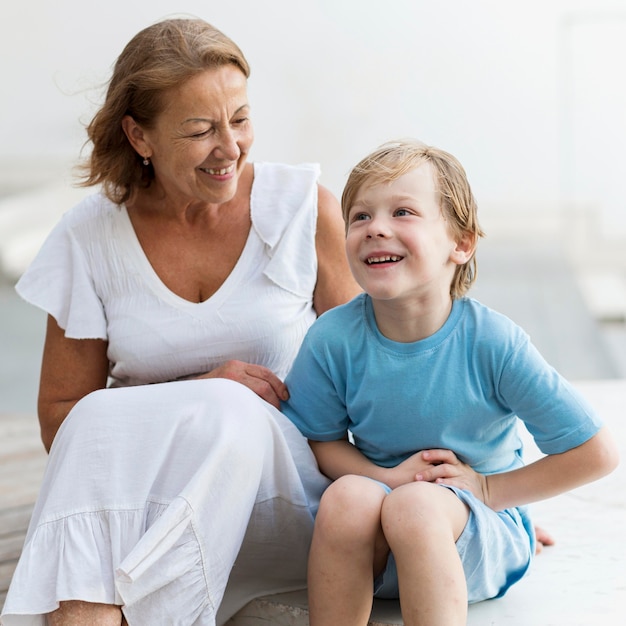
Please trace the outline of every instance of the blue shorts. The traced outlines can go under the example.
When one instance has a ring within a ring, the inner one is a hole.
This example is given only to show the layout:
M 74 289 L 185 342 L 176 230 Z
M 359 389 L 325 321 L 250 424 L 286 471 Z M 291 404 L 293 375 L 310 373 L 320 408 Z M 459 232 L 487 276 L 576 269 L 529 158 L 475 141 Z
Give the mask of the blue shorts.
M 446 486 L 442 486 L 453 491 L 470 509 L 468 521 L 456 544 L 462 563 L 467 583 L 468 595 L 468 602 L 473 603 L 502 596 L 511 586 L 525 575 L 533 558 L 536 543 L 532 524 L 525 507 L 513 508 L 495 512 L 468 491 Z M 375 597 L 389 599 L 399 597 L 397 572 L 394 557 L 390 554 L 385 571 L 375 580 Z M 392 490 L 386 485 L 380 483 L 388 494 Z

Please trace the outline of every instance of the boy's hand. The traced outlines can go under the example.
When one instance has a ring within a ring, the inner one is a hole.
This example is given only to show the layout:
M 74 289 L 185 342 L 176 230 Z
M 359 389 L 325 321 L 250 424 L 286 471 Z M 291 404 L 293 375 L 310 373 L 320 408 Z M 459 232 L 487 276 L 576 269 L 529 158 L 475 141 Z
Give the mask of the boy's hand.
M 446 462 L 439 459 L 437 455 L 431 453 L 438 452 L 446 453 L 446 459 L 457 460 L 455 454 L 448 450 L 442 450 L 436 451 L 430 450 L 417 452 L 395 467 L 385 470 L 390 474 L 384 481 L 392 488 L 396 488 L 404 484 L 410 483 L 415 481 L 417 475 L 429 477 L 431 474 L 440 464 Z M 427 482 L 434 482 L 434 479 L 424 478 Z M 433 474 L 434 478 L 440 474 Z
M 415 481 L 423 481 L 452 486 L 469 491 L 489 507 L 487 477 L 474 471 L 470 466 L 460 461 L 452 451 L 442 449 L 423 450 L 421 454 L 424 461 L 429 463 L 429 467 L 415 474 Z

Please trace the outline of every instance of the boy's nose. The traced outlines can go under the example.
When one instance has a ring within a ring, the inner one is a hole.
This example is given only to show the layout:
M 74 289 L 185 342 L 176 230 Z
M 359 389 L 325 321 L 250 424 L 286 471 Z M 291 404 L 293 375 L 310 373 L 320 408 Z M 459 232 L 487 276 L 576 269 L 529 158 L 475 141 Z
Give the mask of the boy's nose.
M 384 220 L 378 219 L 371 219 L 369 225 L 366 235 L 368 239 L 379 237 L 383 238 L 389 236 L 390 230 L 388 226 Z

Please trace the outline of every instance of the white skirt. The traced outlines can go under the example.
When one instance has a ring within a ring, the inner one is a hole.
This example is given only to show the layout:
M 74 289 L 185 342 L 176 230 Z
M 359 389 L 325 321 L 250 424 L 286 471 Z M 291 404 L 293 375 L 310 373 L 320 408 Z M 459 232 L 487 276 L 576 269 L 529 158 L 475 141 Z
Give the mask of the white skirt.
M 89 602 L 122 605 L 129 626 L 162 624 L 186 626 L 222 624 L 253 597 L 306 587 L 306 562 L 316 507 L 328 481 L 320 473 L 306 441 L 286 417 L 242 385 L 221 378 L 102 390 L 92 393 L 76 404 L 57 433 L 21 556 L 2 612 L 5 626 L 45 626 L 45 614 L 57 609 L 60 601 L 76 599 Z

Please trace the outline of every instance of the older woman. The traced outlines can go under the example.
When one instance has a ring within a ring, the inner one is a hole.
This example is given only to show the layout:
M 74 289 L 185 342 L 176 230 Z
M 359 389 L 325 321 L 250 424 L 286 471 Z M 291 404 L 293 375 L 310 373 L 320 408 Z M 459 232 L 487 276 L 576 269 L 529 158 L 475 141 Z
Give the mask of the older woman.
M 349 274 L 343 250 L 343 226 L 337 201 L 318 182 L 318 167 L 246 162 L 253 136 L 246 86 L 249 66 L 237 45 L 203 20 L 172 19 L 147 27 L 130 41 L 116 63 L 104 104 L 88 127 L 91 150 L 84 183 L 102 187 L 65 215 L 17 286 L 20 295 L 49 314 L 41 376 L 39 416 L 43 441 L 50 454 L 46 475 L 4 609 L 4 624 L 151 624 L 220 624 L 254 595 L 304 586 L 313 512 L 327 480 L 320 475 L 306 442 L 276 408 L 288 392 L 282 381 L 314 317 L 358 292 Z

